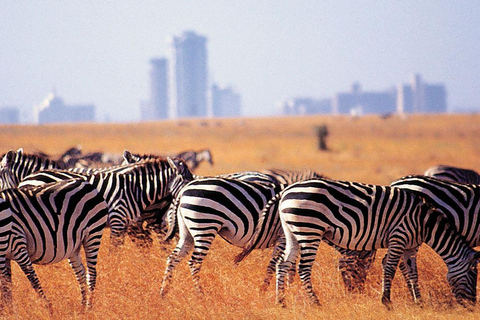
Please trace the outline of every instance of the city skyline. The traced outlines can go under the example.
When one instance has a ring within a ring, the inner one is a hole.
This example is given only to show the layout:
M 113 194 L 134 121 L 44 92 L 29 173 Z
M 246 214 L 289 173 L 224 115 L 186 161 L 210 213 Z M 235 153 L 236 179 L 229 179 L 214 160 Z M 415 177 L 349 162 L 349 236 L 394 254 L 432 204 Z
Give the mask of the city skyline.
M 259 2 L 248 1 L 230 4 L 215 1 L 135 4 L 127 1 L 117 1 L 114 6 L 87 0 L 81 4 L 53 1 L 47 6 L 37 1 L 25 3 L 8 0 L 1 3 L 0 16 L 5 26 L 0 31 L 2 46 L 0 56 L 0 106 L 20 107 L 22 116 L 30 114 L 33 106 L 39 103 L 54 86 L 63 97 L 79 104 L 96 104 L 98 120 L 135 121 L 140 119 L 139 102 L 149 96 L 149 60 L 167 50 L 166 36 L 192 30 L 208 38 L 209 85 L 216 83 L 233 88 L 242 95 L 243 116 L 278 115 L 278 103 L 288 97 L 331 97 L 355 82 L 363 83 L 365 92 L 394 86 L 414 73 L 422 74 L 430 83 L 444 83 L 448 91 L 449 110 L 480 109 L 480 85 L 476 79 L 480 66 L 477 57 L 480 50 L 480 4 L 467 2 L 453 3 L 446 1 L 365 2 L 355 3 L 348 1 L 323 2 L 309 1 L 304 2 L 286 1 L 280 5 L 272 1 Z

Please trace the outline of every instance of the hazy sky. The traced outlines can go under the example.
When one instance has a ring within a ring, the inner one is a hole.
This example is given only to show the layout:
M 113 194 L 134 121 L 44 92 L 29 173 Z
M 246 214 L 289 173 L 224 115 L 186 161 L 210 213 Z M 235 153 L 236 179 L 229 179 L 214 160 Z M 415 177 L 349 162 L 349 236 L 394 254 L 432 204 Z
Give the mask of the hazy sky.
M 99 121 L 108 116 L 115 121 L 139 121 L 139 102 L 149 98 L 149 59 L 166 55 L 167 49 L 165 38 L 191 30 L 207 37 L 210 80 L 222 86 L 231 85 L 242 97 L 244 114 L 250 116 L 278 114 L 277 104 L 285 97 L 300 96 L 328 98 L 341 91 L 348 91 L 353 82 L 358 81 L 364 90 L 383 90 L 409 81 L 412 73 L 419 73 L 427 83 L 445 83 L 449 108 L 480 108 L 480 2 L 475 0 L 415 1 L 408 0 L 396 1 L 322 1 L 318 0 L 302 1 L 285 0 L 197 1 L 128 1 L 124 0 L 40 1 L 0 0 L 0 106 L 18 106 L 26 116 L 54 88 L 67 104 L 95 104 Z

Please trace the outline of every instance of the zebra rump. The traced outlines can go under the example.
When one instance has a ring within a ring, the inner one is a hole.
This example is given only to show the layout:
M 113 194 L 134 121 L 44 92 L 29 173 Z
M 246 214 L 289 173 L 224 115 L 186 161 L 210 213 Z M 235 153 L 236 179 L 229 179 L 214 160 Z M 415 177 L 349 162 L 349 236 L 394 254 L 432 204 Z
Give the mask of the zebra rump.
M 439 166 L 434 166 L 427 169 L 424 174 L 426 176 L 430 176 L 439 179 L 453 182 L 457 182 L 471 184 L 480 184 L 480 175 L 476 171 L 469 169 L 465 169 L 452 166 L 442 165 L 437 165 Z
M 279 202 L 279 213 L 286 240 L 286 247 L 283 259 L 277 269 L 277 302 L 284 304 L 284 287 L 285 275 L 292 270 L 299 252 L 300 258 L 298 270 L 303 285 L 311 302 L 318 304 L 318 299 L 312 287 L 311 278 L 311 271 L 320 242 L 324 239 L 337 246 L 350 250 L 369 251 L 381 248 L 389 248 L 385 261 L 382 302 L 389 308 L 391 282 L 400 259 L 404 254 L 417 249 L 424 241 L 440 255 L 447 265 L 448 269 L 447 279 L 457 300 L 464 305 L 475 302 L 476 294 L 477 261 L 479 254 L 469 247 L 450 222 L 442 213 L 434 209 L 421 198 L 403 189 L 386 186 L 379 186 L 350 182 L 319 179 L 294 184 L 288 187 L 282 192 Z M 412 270 L 408 270 L 409 286 L 416 301 L 420 299 L 417 280 Z M 256 241 L 254 236 L 251 241 Z

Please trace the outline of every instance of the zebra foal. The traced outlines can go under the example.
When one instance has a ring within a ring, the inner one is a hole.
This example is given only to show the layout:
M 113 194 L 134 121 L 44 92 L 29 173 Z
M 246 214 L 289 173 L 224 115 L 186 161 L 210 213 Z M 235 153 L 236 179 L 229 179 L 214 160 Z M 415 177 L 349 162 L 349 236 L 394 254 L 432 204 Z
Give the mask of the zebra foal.
M 47 300 L 32 264 L 51 264 L 67 259 L 74 271 L 81 290 L 83 306 L 90 306 L 96 282 L 96 268 L 98 252 L 103 231 L 107 221 L 108 208 L 103 198 L 91 184 L 80 180 L 66 180 L 58 183 L 54 183 L 32 188 L 19 188 L 0 191 L 0 273 L 2 300 L 2 305 L 11 305 L 12 299 L 12 291 L 11 260 L 16 261 L 40 297 Z M 83 247 L 87 268 L 86 273 L 80 253 Z
M 334 245 L 348 250 L 369 251 L 381 248 L 388 248 L 383 267 L 382 303 L 389 308 L 391 307 L 390 293 L 391 283 L 400 259 L 406 254 L 415 250 L 424 242 L 440 255 L 448 267 L 447 279 L 457 300 L 463 305 L 475 302 L 476 294 L 477 261 L 480 255 L 469 247 L 450 222 L 442 213 L 434 209 L 420 198 L 407 191 L 395 187 L 370 185 L 352 182 L 318 179 L 293 184 L 282 191 L 279 202 L 279 213 L 283 231 L 286 239 L 286 247 L 283 261 L 277 267 L 277 303 L 285 306 L 285 276 L 295 263 L 298 254 L 300 254 L 298 272 L 307 295 L 312 303 L 319 304 L 319 300 L 313 289 L 311 281 L 311 271 L 320 241 L 325 240 Z M 417 279 L 410 273 L 409 286 L 416 302 L 420 301 Z M 245 255 L 251 250 L 248 244 Z

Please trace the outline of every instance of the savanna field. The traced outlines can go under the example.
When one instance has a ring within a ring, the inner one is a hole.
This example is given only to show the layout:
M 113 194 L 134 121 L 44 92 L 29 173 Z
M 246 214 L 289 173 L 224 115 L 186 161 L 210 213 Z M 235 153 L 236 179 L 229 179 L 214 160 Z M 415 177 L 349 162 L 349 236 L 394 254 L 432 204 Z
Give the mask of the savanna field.
M 161 299 L 159 293 L 167 256 L 174 248 L 176 241 L 166 244 L 156 238 L 151 249 L 140 248 L 128 239 L 120 250 L 110 250 L 108 229 L 104 234 L 98 261 L 98 278 L 92 311 L 82 312 L 80 292 L 74 274 L 67 261 L 52 265 L 35 267 L 45 292 L 54 307 L 52 316 L 34 291 L 19 266 L 13 263 L 13 307 L 11 313 L 2 313 L 0 318 L 11 319 L 294 319 L 471 319 L 480 318 L 480 305 L 469 312 L 458 305 L 447 284 L 445 263 L 428 247 L 423 244 L 418 255 L 419 281 L 424 301 L 423 309 L 413 304 L 401 273 L 397 273 L 392 290 L 393 311 L 388 311 L 381 303 L 381 259 L 386 251 L 381 249 L 367 280 L 366 293 L 346 293 L 337 265 L 339 255 L 327 245 L 321 244 L 313 270 L 313 284 L 322 305 L 318 307 L 309 305 L 298 278 L 287 290 L 287 309 L 275 305 L 275 288 L 273 283 L 264 294 L 259 291 L 272 250 L 255 251 L 238 266 L 234 267 L 233 258 L 242 251 L 217 237 L 203 265 L 200 275 L 204 291 L 203 297 L 195 293 L 185 258 L 178 266 L 172 280 L 172 286 L 166 297 Z M 480 115 L 416 115 L 405 118 L 369 116 L 354 119 L 346 116 L 327 116 L 225 119 L 200 119 L 122 124 L 92 124 L 29 126 L 0 126 L 0 149 L 2 153 L 22 147 L 26 152 L 41 151 L 54 156 L 73 146 L 81 145 L 84 153 L 96 151 L 121 153 L 126 149 L 135 153 L 167 155 L 187 150 L 211 149 L 214 165 L 202 163 L 195 174 L 208 175 L 274 168 L 293 169 L 312 169 L 331 178 L 377 184 L 386 184 L 407 174 L 420 174 L 433 165 L 446 164 L 480 171 Z M 329 133 L 327 140 L 328 151 L 318 151 L 315 126 L 327 125 Z

